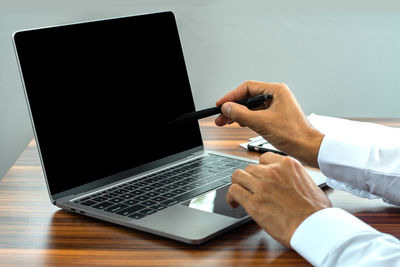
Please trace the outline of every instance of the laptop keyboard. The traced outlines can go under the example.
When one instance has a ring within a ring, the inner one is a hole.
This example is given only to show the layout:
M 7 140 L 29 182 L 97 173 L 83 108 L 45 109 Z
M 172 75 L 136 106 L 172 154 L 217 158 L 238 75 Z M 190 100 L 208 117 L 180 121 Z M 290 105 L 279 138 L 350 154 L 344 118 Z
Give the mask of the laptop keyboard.
M 92 195 L 73 201 L 76 203 L 112 213 L 136 219 L 140 219 L 151 214 L 219 187 L 231 182 L 231 176 L 235 169 L 242 169 L 249 165 L 247 161 L 238 160 L 217 155 L 211 155 L 209 154 L 202 157 L 159 172 L 148 175 L 136 180 L 130 181 Z

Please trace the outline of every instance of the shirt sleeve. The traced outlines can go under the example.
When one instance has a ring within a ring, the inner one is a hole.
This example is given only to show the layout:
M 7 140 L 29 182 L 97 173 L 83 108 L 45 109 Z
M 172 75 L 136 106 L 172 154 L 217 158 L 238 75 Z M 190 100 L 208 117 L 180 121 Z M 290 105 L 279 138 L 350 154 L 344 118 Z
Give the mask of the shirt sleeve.
M 388 127 L 383 127 L 379 125 L 380 134 L 373 137 L 366 135 L 344 135 L 326 134 L 321 144 L 318 159 L 319 166 L 323 174 L 328 177 L 327 184 L 332 187 L 337 189 L 344 190 L 362 197 L 373 198 L 381 198 L 387 202 L 398 205 L 400 205 L 400 130 Z
M 379 232 L 352 215 L 343 210 L 336 208 L 327 208 L 314 213 L 301 223 L 292 236 L 290 243 L 293 249 L 295 250 L 314 266 L 400 266 L 400 241 L 393 236 Z

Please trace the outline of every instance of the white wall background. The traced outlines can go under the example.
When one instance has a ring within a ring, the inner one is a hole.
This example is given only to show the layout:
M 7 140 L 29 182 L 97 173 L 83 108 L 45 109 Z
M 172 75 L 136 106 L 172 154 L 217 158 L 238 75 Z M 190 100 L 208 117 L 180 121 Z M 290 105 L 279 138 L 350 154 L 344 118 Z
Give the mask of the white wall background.
M 294 92 L 306 114 L 312 112 L 334 116 L 400 117 L 400 108 L 398 104 L 400 96 L 400 2 L 384 0 L 378 1 L 358 1 L 282 0 L 278 1 L 264 0 L 235 1 L 231 0 L 78 0 L 59 1 L 29 0 L 0 0 L 0 178 L 23 149 L 32 136 L 31 129 L 11 40 L 12 32 L 21 29 L 110 17 L 173 10 L 176 16 L 189 74 L 197 108 L 204 108 L 214 104 L 217 99 L 247 79 L 287 83 Z

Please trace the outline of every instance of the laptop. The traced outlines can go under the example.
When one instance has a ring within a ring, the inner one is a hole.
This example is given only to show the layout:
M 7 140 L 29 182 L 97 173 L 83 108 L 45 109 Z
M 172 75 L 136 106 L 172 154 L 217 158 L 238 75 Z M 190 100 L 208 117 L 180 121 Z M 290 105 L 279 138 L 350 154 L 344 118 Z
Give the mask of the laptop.
M 13 39 L 38 149 L 51 202 L 62 209 L 191 244 L 200 244 L 251 219 L 243 208 L 231 209 L 225 200 L 225 196 L 230 184 L 233 171 L 255 161 L 226 154 L 204 150 L 198 121 L 180 124 L 169 124 L 171 120 L 183 114 L 195 111 L 194 103 L 176 23 L 172 11 L 152 14 L 117 18 L 35 29 L 25 30 L 14 33 Z

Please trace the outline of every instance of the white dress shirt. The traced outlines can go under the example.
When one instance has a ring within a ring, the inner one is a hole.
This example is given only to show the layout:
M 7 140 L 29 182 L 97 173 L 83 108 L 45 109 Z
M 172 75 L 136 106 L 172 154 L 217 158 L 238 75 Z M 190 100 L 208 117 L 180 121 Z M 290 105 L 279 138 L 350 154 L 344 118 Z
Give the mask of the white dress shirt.
M 332 187 L 350 192 L 359 196 L 370 198 L 381 198 L 385 201 L 393 204 L 400 205 L 400 129 L 375 125 L 373 131 L 365 131 L 354 133 L 350 133 L 343 129 L 344 134 L 326 133 L 321 145 L 318 158 L 319 167 L 327 178 L 327 184 Z M 313 265 L 320 266 L 400 266 L 400 241 L 393 236 L 379 232 L 347 212 L 337 208 L 328 208 L 315 213 L 302 222 L 293 235 L 291 241 L 291 246 Z M 371 129 L 371 123 L 345 122 L 358 125 L 360 129 Z

